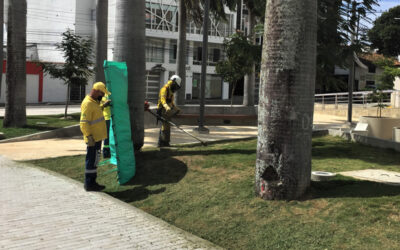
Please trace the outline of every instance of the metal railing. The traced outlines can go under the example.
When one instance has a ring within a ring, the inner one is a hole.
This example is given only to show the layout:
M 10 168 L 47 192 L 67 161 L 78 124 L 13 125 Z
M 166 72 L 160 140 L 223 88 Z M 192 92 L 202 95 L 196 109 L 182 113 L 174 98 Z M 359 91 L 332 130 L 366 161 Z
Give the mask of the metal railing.
M 349 97 L 348 92 L 342 92 L 338 93 L 316 94 L 315 97 L 315 104 L 319 104 L 322 105 L 322 109 L 324 109 L 326 105 L 334 105 L 336 110 L 339 107 L 337 106 L 346 104 L 347 105 L 349 101 Z M 361 105 L 365 108 L 374 104 L 377 102 L 371 100 L 371 94 L 373 94 L 373 91 L 360 91 L 358 92 L 353 92 L 352 103 L 356 105 Z M 384 95 L 383 102 L 386 103 L 391 103 L 391 93 L 396 92 L 400 92 L 399 90 L 383 90 Z M 395 98 L 399 95 L 395 95 L 394 94 Z

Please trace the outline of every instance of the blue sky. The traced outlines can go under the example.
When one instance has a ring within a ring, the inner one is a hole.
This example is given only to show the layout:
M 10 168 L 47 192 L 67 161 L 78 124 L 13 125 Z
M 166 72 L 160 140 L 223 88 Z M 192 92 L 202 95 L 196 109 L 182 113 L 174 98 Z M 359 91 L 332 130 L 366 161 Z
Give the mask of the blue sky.
M 378 1 L 380 6 L 378 7 L 376 7 L 377 12 L 381 12 L 386 11 L 389 9 L 398 5 L 400 5 L 400 0 L 382 0 Z M 378 17 L 381 13 L 376 13 Z M 373 20 L 376 18 L 372 18 Z

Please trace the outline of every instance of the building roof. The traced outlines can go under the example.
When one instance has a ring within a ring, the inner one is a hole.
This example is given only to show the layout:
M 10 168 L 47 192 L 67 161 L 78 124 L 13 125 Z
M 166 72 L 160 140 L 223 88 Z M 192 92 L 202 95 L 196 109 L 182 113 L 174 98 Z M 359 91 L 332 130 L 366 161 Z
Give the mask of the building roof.
M 400 62 L 395 58 L 387 57 L 381 54 L 373 53 L 364 53 L 359 55 L 359 58 L 363 59 L 372 63 L 378 60 L 383 59 L 393 59 L 394 61 L 394 65 L 396 66 L 400 66 Z

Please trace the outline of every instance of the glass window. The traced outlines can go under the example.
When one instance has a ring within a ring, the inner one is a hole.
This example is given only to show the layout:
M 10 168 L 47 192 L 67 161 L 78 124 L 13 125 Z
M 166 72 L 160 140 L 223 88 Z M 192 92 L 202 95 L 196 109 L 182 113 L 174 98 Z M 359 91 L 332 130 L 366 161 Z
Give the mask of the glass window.
M 164 61 L 164 40 L 160 39 L 146 39 L 146 62 L 152 62 L 163 63 Z
M 172 31 L 178 31 L 177 15 L 178 7 L 161 3 L 152 3 L 146 2 L 146 28 L 159 30 Z
M 206 78 L 205 94 L 205 98 L 208 99 L 221 99 L 222 97 L 222 77 L 218 75 L 212 75 L 208 74 Z M 199 99 L 200 95 L 200 88 L 201 74 L 197 73 L 193 73 L 192 92 L 192 98 L 195 99 Z

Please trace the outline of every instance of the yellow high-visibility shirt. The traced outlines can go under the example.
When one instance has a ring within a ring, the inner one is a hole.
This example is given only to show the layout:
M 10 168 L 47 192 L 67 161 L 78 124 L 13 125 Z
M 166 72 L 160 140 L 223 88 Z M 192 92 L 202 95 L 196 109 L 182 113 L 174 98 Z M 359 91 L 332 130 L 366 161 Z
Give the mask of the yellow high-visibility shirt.
M 175 106 L 174 101 L 174 94 L 171 89 L 171 84 L 172 86 L 173 81 L 169 80 L 161 89 L 159 93 L 158 106 L 158 108 L 160 108 L 164 106 L 166 103 L 171 109 Z
M 82 102 L 81 107 L 80 129 L 84 137 L 85 142 L 87 142 L 87 136 L 92 136 L 96 142 L 106 139 L 107 137 L 106 123 L 104 118 L 102 109 L 99 104 L 100 103 L 88 95 Z
M 105 94 L 105 95 L 102 99 L 100 103 L 101 108 L 102 106 L 103 112 L 103 113 L 105 120 L 110 120 L 111 118 L 111 110 L 110 106 L 105 107 L 103 106 L 105 102 L 109 99 L 107 94 Z

